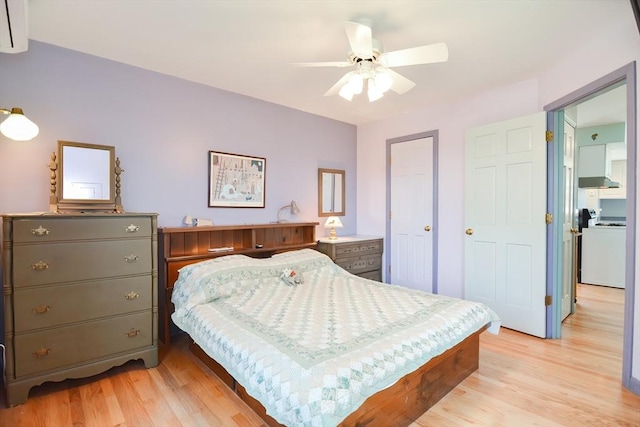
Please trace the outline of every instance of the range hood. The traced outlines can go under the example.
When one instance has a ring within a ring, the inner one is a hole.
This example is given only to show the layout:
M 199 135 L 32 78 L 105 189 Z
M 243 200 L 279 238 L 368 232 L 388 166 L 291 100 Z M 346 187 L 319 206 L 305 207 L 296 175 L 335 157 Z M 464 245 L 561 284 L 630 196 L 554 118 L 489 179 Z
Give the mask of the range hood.
M 619 188 L 620 186 L 619 182 L 612 181 L 607 177 L 602 176 L 600 177 L 578 177 L 578 188 Z

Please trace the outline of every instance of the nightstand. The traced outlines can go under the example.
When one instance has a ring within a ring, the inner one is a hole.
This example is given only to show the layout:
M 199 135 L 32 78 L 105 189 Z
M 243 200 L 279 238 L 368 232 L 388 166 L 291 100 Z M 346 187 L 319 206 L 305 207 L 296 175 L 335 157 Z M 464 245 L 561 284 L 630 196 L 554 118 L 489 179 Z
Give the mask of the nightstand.
M 349 272 L 362 277 L 378 281 L 382 281 L 382 264 L 383 238 L 375 236 L 355 235 L 349 236 L 340 236 L 336 239 L 322 238 L 318 240 L 317 250 L 327 255 L 338 265 Z

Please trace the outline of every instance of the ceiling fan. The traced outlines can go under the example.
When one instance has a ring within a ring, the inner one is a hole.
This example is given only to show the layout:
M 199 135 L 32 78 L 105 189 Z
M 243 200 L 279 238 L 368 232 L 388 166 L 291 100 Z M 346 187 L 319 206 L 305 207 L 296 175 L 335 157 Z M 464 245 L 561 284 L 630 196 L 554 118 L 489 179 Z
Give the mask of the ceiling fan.
M 448 61 L 448 50 L 445 43 L 438 43 L 389 52 L 383 52 L 381 44 L 376 40 L 372 38 L 372 31 L 370 26 L 354 22 L 345 22 L 345 29 L 351 50 L 346 61 L 334 62 L 320 62 L 300 63 L 296 65 L 311 67 L 347 67 L 355 65 L 355 69 L 347 73 L 326 92 L 323 96 L 331 96 L 337 94 L 348 100 L 352 99 L 354 95 L 361 93 L 366 82 L 368 98 L 370 102 L 380 99 L 386 91 L 391 90 L 399 94 L 403 94 L 415 86 L 414 82 L 394 71 L 390 68 L 412 65 L 442 62 Z

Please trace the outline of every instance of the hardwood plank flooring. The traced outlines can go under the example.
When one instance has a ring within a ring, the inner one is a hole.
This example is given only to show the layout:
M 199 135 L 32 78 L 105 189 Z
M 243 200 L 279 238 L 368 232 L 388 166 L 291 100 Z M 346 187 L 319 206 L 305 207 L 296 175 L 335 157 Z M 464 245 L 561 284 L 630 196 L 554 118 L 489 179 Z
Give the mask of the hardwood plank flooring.
M 564 322 L 562 340 L 543 340 L 502 328 L 498 337 L 486 332 L 481 335 L 480 368 L 413 423 L 411 427 L 483 425 L 490 426 L 640 426 L 640 398 L 621 386 L 621 367 L 624 290 L 587 285 L 578 285 L 578 311 Z M 187 338 L 183 336 L 176 339 L 170 347 L 161 349 L 161 362 L 158 367 L 146 370 L 141 361 L 133 361 L 94 377 L 46 384 L 33 388 L 27 403 L 11 408 L 0 409 L 0 426 L 130 426 L 264 426 L 261 420 L 242 402 L 203 364 L 189 352 Z

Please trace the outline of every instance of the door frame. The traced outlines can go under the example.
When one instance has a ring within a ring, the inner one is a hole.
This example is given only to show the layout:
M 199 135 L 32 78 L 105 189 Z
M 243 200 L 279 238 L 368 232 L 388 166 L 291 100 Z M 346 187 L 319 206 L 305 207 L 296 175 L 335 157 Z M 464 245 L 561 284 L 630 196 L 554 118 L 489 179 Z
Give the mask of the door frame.
M 386 140 L 386 214 L 386 232 L 387 239 L 385 239 L 384 248 L 385 257 L 384 282 L 390 283 L 389 267 L 391 266 L 391 220 L 390 216 L 391 208 L 391 160 L 391 145 L 429 137 L 433 138 L 432 166 L 433 178 L 433 192 L 432 251 L 432 288 L 431 293 L 438 294 L 438 284 L 437 280 L 438 276 L 438 202 L 438 158 L 439 130 L 432 130 L 423 132 L 407 135 Z
M 597 96 L 599 91 L 626 80 L 627 90 L 627 128 L 626 132 L 627 146 L 627 211 L 625 275 L 625 292 L 622 367 L 622 384 L 635 393 L 640 395 L 640 382 L 632 377 L 633 338 L 634 334 L 635 289 L 636 231 L 637 226 L 636 199 L 637 137 L 636 63 L 634 61 L 545 106 L 544 110 L 547 114 L 547 129 L 555 132 L 560 125 L 557 120 L 559 111 L 572 104 Z M 547 270 L 547 295 L 553 295 L 552 305 L 547 307 L 547 338 L 561 338 L 561 310 L 559 296 L 561 292 L 557 278 L 557 266 L 553 260 L 558 257 L 554 250 L 558 231 L 558 225 L 555 221 L 552 227 L 548 227 L 547 236 L 548 265 Z M 557 175 L 558 150 L 560 134 L 556 132 L 548 150 L 547 195 L 548 210 L 553 213 L 556 218 L 561 208 L 557 202 L 561 181 Z

